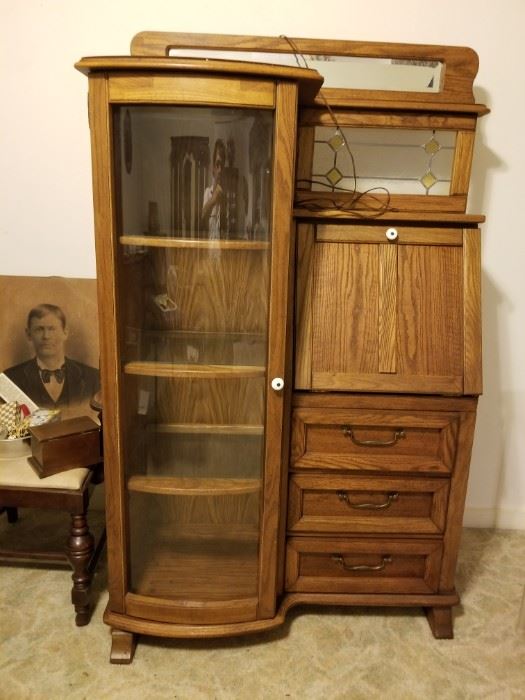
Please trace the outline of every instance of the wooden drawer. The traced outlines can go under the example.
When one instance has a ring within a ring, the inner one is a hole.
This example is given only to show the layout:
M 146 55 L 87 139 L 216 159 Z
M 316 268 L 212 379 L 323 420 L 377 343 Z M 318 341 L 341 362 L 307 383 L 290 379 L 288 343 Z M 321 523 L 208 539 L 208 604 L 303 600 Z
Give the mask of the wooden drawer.
M 416 541 L 367 539 L 362 540 L 327 538 L 291 537 L 287 544 L 286 577 L 286 590 L 290 592 L 367 593 L 389 593 L 410 594 L 435 593 L 438 589 L 443 544 L 439 541 L 420 540 Z
M 335 409 L 327 408 L 295 408 L 293 416 L 291 462 L 292 470 L 301 468 L 441 474 L 449 474 L 453 468 L 459 420 L 459 414 L 451 412 Z
M 295 474 L 291 477 L 289 493 L 288 528 L 291 533 L 350 533 L 441 534 L 444 530 L 450 480 L 441 478 L 392 478 Z

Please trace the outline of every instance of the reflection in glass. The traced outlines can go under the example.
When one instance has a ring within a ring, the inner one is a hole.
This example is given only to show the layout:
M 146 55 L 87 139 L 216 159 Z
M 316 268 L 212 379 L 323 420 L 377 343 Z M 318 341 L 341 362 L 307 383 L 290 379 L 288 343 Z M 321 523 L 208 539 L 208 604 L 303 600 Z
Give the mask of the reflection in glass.
M 161 107 L 148 105 L 116 108 L 114 112 L 114 125 L 116 137 L 118 189 L 122 199 L 120 227 L 123 235 L 154 235 L 199 238 L 253 240 L 267 239 L 269 223 L 270 166 L 272 150 L 273 112 L 260 110 L 196 107 Z M 129 165 L 131 151 L 133 155 L 133 167 Z
M 438 61 L 329 55 L 301 55 L 301 65 L 306 64 L 309 68 L 317 70 L 324 78 L 323 88 L 333 88 L 440 93 L 444 69 L 443 63 Z M 293 66 L 298 66 L 298 55 L 294 53 L 269 53 L 261 52 L 174 48 L 169 51 L 169 56 L 211 58 L 229 60 L 237 60 Z

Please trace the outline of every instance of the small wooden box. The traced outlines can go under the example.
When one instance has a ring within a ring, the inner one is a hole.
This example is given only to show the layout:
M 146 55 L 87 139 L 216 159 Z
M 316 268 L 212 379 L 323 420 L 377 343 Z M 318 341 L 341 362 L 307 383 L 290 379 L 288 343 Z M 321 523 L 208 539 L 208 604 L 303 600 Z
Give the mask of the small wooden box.
M 100 426 L 87 416 L 69 419 L 30 428 L 32 456 L 28 460 L 35 471 L 42 478 L 60 472 L 75 468 L 96 465 L 102 461 L 101 448 L 101 431 Z

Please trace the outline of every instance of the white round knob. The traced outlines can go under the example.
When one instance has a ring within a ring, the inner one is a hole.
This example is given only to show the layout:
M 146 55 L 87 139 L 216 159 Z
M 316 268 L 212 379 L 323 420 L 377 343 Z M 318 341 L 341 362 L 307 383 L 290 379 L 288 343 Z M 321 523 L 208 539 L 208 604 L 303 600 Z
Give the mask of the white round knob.
M 276 391 L 281 391 L 284 387 L 284 380 L 279 377 L 275 377 L 271 382 L 271 387 Z
M 386 232 L 386 236 L 389 241 L 393 241 L 397 239 L 398 235 L 398 233 L 397 229 L 392 227 L 393 228 L 388 228 Z

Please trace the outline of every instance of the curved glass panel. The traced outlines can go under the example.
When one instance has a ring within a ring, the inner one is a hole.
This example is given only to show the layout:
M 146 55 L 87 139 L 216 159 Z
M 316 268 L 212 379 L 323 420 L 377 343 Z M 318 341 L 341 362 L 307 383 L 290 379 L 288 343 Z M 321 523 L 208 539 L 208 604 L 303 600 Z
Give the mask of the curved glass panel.
M 119 316 L 122 365 L 123 449 L 130 524 L 130 590 L 142 595 L 175 599 L 226 600 L 257 596 L 259 529 L 264 458 L 269 270 L 271 239 L 270 179 L 273 144 L 273 111 L 198 107 L 125 105 L 114 109 L 114 145 L 116 153 L 116 203 Z

